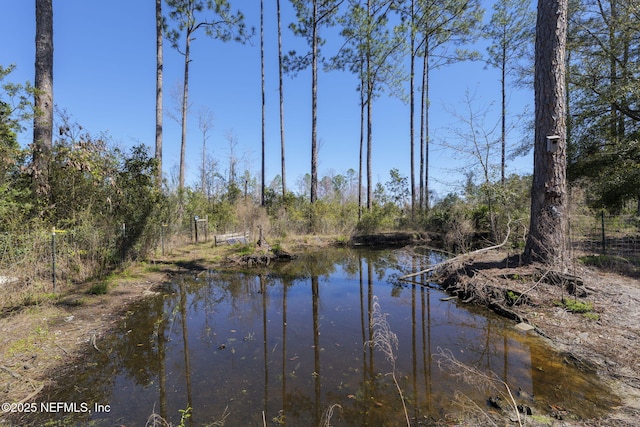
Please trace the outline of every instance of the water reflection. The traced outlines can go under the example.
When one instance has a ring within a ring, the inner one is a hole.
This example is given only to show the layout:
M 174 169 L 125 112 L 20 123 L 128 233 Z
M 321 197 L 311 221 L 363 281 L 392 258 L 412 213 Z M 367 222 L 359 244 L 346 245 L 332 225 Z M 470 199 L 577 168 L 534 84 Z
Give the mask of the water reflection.
M 511 323 L 480 310 L 457 306 L 456 301 L 440 301 L 446 295 L 427 286 L 402 286 L 393 279 L 409 270 L 418 270 L 435 261 L 433 254 L 417 257 L 398 252 L 372 252 L 341 249 L 310 255 L 266 275 L 214 272 L 176 277 L 168 293 L 137 305 L 114 335 L 99 342 L 101 352 L 69 373 L 68 387 L 49 391 L 48 400 L 110 404 L 111 412 L 58 414 L 72 422 L 95 422 L 106 425 L 143 426 L 152 410 L 176 425 L 180 422 L 180 409 L 193 408 L 188 425 L 208 425 L 227 414 L 226 425 L 263 425 L 263 416 L 269 425 L 307 426 L 320 424 L 326 409 L 337 403 L 331 425 L 404 425 L 402 402 L 388 373 L 393 369 L 384 356 L 369 345 L 374 331 L 370 328 L 373 300 L 376 295 L 394 332 L 398 335 L 399 347 L 395 352 L 397 374 L 411 418 L 425 423 L 455 413 L 454 392 L 461 391 L 484 407 L 487 393 L 467 386 L 440 370 L 433 356 L 439 348 L 450 350 L 457 359 L 487 372 L 494 372 L 513 388 L 535 396 L 536 401 L 564 408 L 581 416 L 592 416 L 615 402 L 603 400 L 607 393 L 597 385 L 594 378 L 572 369 L 538 340 L 513 330 Z

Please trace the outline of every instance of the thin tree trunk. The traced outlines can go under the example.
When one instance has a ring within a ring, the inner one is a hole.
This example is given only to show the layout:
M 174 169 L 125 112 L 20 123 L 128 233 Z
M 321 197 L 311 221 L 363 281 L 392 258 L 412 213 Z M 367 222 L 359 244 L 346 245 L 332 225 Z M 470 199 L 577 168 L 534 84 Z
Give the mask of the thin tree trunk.
M 501 182 L 503 186 L 505 184 L 506 150 L 506 59 L 506 46 L 503 44 L 501 69 Z
M 313 205 L 317 199 L 317 157 L 318 153 L 317 144 L 317 66 L 318 44 L 318 37 L 317 33 L 318 21 L 317 0 L 313 0 L 313 15 L 312 44 L 312 129 L 311 152 L 311 177 L 310 200 Z
M 625 40 L 624 50 L 622 62 L 620 65 L 621 67 L 621 73 L 619 79 L 621 87 L 626 87 L 628 83 L 628 68 L 627 66 L 629 58 L 629 46 L 628 41 Z M 625 119 L 625 115 L 621 113 L 618 118 L 618 122 L 617 133 L 621 139 L 625 137 L 626 132 Z M 626 99 L 622 99 L 623 108 L 628 108 L 628 102 Z
M 415 100 L 415 34 L 414 21 L 415 17 L 414 4 L 415 0 L 411 0 L 410 10 L 411 18 L 411 34 L 410 47 L 411 51 L 410 55 L 410 167 L 411 199 L 411 213 L 412 221 L 415 217 L 415 203 L 416 199 L 415 194 L 415 189 L 414 142 L 414 130 L 415 126 L 414 122 Z
M 421 202 L 421 208 L 429 209 L 429 146 L 429 57 L 429 41 L 426 37 L 425 42 L 423 61 L 422 90 L 421 95 L 421 138 L 420 144 L 421 152 L 421 171 L 420 182 Z
M 182 103 L 182 122 L 181 145 L 180 157 L 179 174 L 179 192 L 182 193 L 184 189 L 185 177 L 185 156 L 187 132 L 188 93 L 189 64 L 190 60 L 190 51 L 191 33 L 187 32 L 186 37 L 184 72 L 184 79 Z
M 429 119 L 430 99 L 429 93 L 430 71 L 428 57 L 426 58 L 425 89 L 425 163 L 425 208 L 427 211 L 430 207 L 430 199 L 429 170 L 430 133 L 430 124 Z
M 425 174 L 425 125 L 424 127 L 425 119 L 425 112 L 426 108 L 425 95 L 426 89 L 427 57 L 425 53 L 423 60 L 423 69 L 422 80 L 421 95 L 420 134 L 420 165 L 419 188 L 419 205 L 421 210 L 425 208 L 424 180 Z
M 567 10 L 568 0 L 539 0 L 536 33 L 535 65 L 536 69 L 534 84 L 535 104 L 535 120 L 534 171 L 531 208 L 530 229 L 525 248 L 525 261 L 538 261 L 563 266 L 566 260 L 568 222 L 566 182 L 566 131 L 565 60 L 567 25 Z M 547 146 L 547 136 L 558 136 L 557 150 L 549 150 Z
M 565 73 L 565 93 L 566 123 L 566 141 L 567 147 L 571 144 L 572 138 L 572 128 L 573 126 L 571 112 L 570 110 L 571 106 L 571 93 L 569 83 L 570 77 L 569 73 Z M 568 70 L 571 64 L 571 49 L 567 49 L 566 56 L 566 69 Z
M 35 111 L 33 129 L 33 184 L 36 195 L 44 204 L 48 204 L 50 193 L 49 168 L 52 146 L 53 112 L 53 11 L 52 0 L 36 0 L 35 77 Z
M 282 188 L 282 193 L 283 199 L 286 195 L 287 190 L 286 187 L 286 179 L 285 156 L 285 143 L 284 120 L 284 104 L 283 81 L 282 37 L 281 30 L 281 19 L 280 0 L 276 0 L 277 8 L 278 43 L 279 78 L 280 117 L 280 128 L 281 150 L 281 166 Z
M 373 194 L 372 167 L 372 94 L 371 81 L 367 81 L 366 110 L 366 164 L 367 186 L 367 192 L 366 207 L 369 212 L 372 208 Z M 370 79 L 369 75 L 368 79 Z
M 203 135 L 202 148 L 201 171 L 201 192 L 204 197 L 206 194 L 205 188 L 206 182 L 206 142 L 207 138 L 206 133 L 206 129 L 202 131 Z
M 610 9 L 611 17 L 609 23 L 609 40 L 611 52 L 610 59 L 610 74 L 609 78 L 610 90 L 613 94 L 619 82 L 617 66 L 618 42 L 615 30 L 617 18 L 617 9 L 616 0 L 610 0 Z M 618 118 L 619 112 L 615 102 L 611 104 L 611 122 L 610 124 L 611 134 L 615 144 L 622 139 L 618 132 Z
M 156 0 L 156 59 L 157 63 L 156 76 L 156 125 L 155 148 L 155 156 L 157 163 L 157 175 L 156 179 L 158 188 L 162 188 L 162 152 L 163 120 L 163 33 L 162 0 Z
M 621 87 L 627 87 L 629 79 L 629 70 L 628 63 L 629 65 L 630 45 L 629 37 L 625 30 L 625 33 L 623 43 L 623 57 L 621 65 Z M 619 123 L 618 134 L 624 137 L 626 133 L 625 119 L 626 119 L 624 114 L 620 114 Z M 628 99 L 625 97 L 622 102 L 624 108 L 628 109 L 629 106 Z
M 370 211 L 372 207 L 372 195 L 373 191 L 372 187 L 373 183 L 372 178 L 372 95 L 373 93 L 371 69 L 371 45 L 372 41 L 368 39 L 367 44 L 366 57 L 365 62 L 366 60 L 367 108 L 367 158 L 366 162 L 367 172 L 367 210 Z M 371 9 L 370 0 L 367 0 L 367 16 L 371 16 Z
M 372 82 L 368 82 L 367 85 L 369 86 L 367 100 L 367 157 L 366 161 L 367 173 L 367 210 L 371 211 L 372 205 L 373 186 L 372 175 L 372 103 Z
M 265 75 L 264 52 L 264 0 L 261 0 L 260 5 L 260 38 L 261 60 L 261 108 L 262 106 L 261 114 L 261 146 L 262 150 L 261 161 L 261 206 L 265 206 Z
M 358 219 L 360 220 L 362 216 L 362 194 L 363 172 L 364 137 L 365 115 L 365 86 L 363 64 L 361 61 L 360 70 L 360 130 L 359 153 L 358 189 Z

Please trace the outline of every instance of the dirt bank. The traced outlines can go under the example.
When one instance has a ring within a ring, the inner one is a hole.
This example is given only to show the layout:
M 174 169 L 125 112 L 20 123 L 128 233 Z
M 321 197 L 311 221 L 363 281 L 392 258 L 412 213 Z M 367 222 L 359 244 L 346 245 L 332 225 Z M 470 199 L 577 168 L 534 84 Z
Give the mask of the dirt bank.
M 614 426 L 637 426 L 640 419 L 640 279 L 602 269 L 590 268 L 577 262 L 566 272 L 551 271 L 542 265 L 518 266 L 518 259 L 507 259 L 502 253 L 495 252 L 482 255 L 465 263 L 449 266 L 438 274 L 442 286 L 465 302 L 486 305 L 501 315 L 512 318 L 516 322 L 525 322 L 535 327 L 535 331 L 547 339 L 552 346 L 567 355 L 567 360 L 585 369 L 595 371 L 622 400 L 621 406 L 612 408 L 610 414 L 603 419 L 582 421 L 578 423 L 559 421 L 557 425 Z M 615 271 L 628 270 L 615 267 Z

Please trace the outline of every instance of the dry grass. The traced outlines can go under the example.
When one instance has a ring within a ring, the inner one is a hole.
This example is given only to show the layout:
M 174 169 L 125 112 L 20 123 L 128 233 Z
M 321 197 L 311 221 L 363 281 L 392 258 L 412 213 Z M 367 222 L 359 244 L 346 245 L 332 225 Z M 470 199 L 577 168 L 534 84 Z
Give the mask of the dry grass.
M 327 407 L 323 413 L 323 415 L 320 423 L 320 427 L 331 427 L 330 421 L 333 416 L 335 409 L 342 409 L 342 406 L 338 404 L 333 404 L 328 407 Z
M 502 380 L 493 372 L 489 374 L 483 372 L 472 366 L 466 364 L 455 358 L 450 350 L 438 348 L 437 361 L 439 368 L 449 373 L 452 377 L 457 378 L 474 387 L 480 390 L 487 390 L 498 397 L 502 402 L 506 402 L 509 408 L 509 413 L 515 420 L 520 427 L 524 426 L 524 421 L 521 415 L 513 393 L 507 383 Z M 456 392 L 456 400 L 461 403 L 466 412 L 473 414 L 476 420 L 483 419 L 487 422 L 497 427 L 496 423 L 490 415 L 482 408 L 461 392 Z
M 384 354 L 386 359 L 392 365 L 391 375 L 401 400 L 406 421 L 408 427 L 411 426 L 403 393 L 396 376 L 396 359 L 395 352 L 398 348 L 398 340 L 397 336 L 391 329 L 389 324 L 386 319 L 386 315 L 382 312 L 378 297 L 374 295 L 370 325 L 373 330 L 373 339 L 370 345 Z

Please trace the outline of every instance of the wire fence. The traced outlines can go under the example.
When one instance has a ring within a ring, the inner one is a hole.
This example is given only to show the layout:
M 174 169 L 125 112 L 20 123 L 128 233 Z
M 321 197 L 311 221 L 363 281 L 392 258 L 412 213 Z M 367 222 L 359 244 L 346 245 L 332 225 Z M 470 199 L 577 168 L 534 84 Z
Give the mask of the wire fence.
M 42 229 L 0 233 L 0 296 L 15 293 L 24 293 L 34 289 L 45 292 L 61 290 L 69 285 L 103 277 L 140 254 L 138 244 L 146 247 L 143 256 L 149 255 L 156 257 L 171 255 L 175 249 L 190 243 L 213 243 L 215 229 L 210 231 L 207 217 L 192 216 L 181 223 L 164 223 L 155 225 L 146 231 L 142 242 L 137 242 L 131 248 L 131 241 L 126 235 L 129 231 L 125 223 L 115 227 L 98 228 L 93 226 L 64 229 L 55 228 L 47 230 Z
M 78 282 L 103 273 L 111 264 L 117 260 L 122 251 L 118 251 L 118 237 L 117 232 L 109 233 L 101 229 L 72 230 L 52 229 L 0 234 L 0 275 L 7 281 L 12 281 L 14 277 L 24 284 L 39 282 L 49 279 L 55 287 L 56 281 L 65 281 Z
M 59 290 L 70 284 L 83 282 L 90 279 L 104 277 L 131 257 L 131 248 L 125 246 L 127 241 L 124 237 L 127 229 L 122 226 L 115 228 L 103 228 L 87 227 L 72 229 L 28 230 L 20 232 L 0 233 L 0 293 L 23 292 L 34 288 L 45 292 Z M 190 233 L 183 227 L 164 224 L 150 234 L 153 255 L 169 254 L 175 248 L 189 242 Z
M 63 287 L 67 284 L 78 283 L 107 274 L 127 259 L 127 251 L 124 247 L 126 227 L 108 228 L 83 227 L 69 230 L 39 230 L 9 233 L 0 233 L 0 292 L 20 290 L 24 291 L 35 286 L 41 291 L 48 291 Z M 573 215 L 570 219 L 570 241 L 575 255 L 604 255 L 621 257 L 634 262 L 640 262 L 640 216 L 614 216 L 598 214 L 594 215 Z M 194 217 L 183 224 L 160 224 L 152 232 L 150 245 L 153 256 L 170 255 L 174 249 L 189 243 L 213 242 L 215 233 L 243 230 L 255 231 L 256 225 L 248 223 L 234 230 L 209 228 L 208 218 Z
M 605 255 L 621 257 L 631 260 L 640 260 L 640 216 L 616 216 L 606 215 L 604 212 L 596 215 L 573 215 L 570 220 L 571 240 L 572 248 L 576 251 L 588 255 Z

